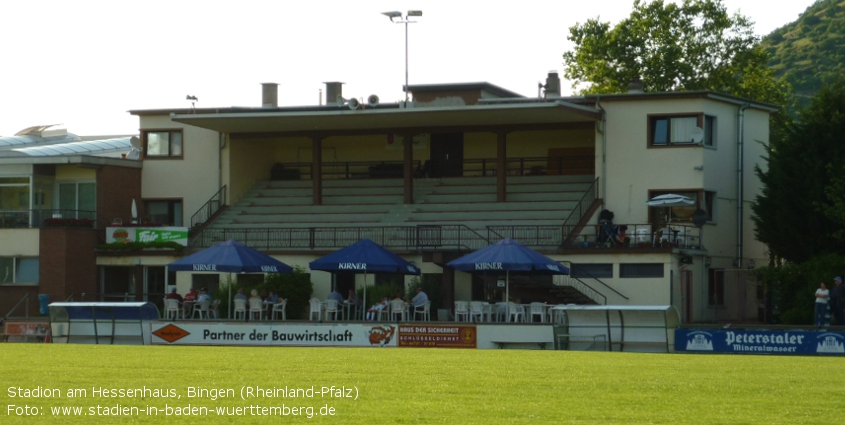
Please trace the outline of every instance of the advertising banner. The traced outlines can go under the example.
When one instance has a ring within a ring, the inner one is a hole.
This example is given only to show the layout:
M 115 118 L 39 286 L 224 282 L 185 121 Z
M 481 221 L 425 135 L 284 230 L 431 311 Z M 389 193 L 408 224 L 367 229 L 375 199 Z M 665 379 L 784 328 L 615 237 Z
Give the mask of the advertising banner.
M 151 322 L 151 344 L 158 345 L 228 345 L 251 346 L 342 346 L 375 347 L 396 346 L 395 334 L 397 325 L 393 324 L 296 324 L 274 323 L 201 323 L 177 322 Z
M 706 353 L 757 354 L 843 355 L 845 355 L 845 332 L 837 332 L 789 330 L 779 330 L 775 331 L 763 330 L 709 330 L 677 329 L 675 336 L 675 351 L 680 352 Z
M 175 242 L 187 247 L 188 242 L 188 227 L 183 227 L 109 227 L 106 231 L 107 243 L 151 242 Z
M 464 326 L 430 325 L 425 324 L 419 325 L 403 324 L 399 326 L 399 334 L 398 343 L 400 347 L 433 348 L 477 348 L 477 331 L 475 326 Z

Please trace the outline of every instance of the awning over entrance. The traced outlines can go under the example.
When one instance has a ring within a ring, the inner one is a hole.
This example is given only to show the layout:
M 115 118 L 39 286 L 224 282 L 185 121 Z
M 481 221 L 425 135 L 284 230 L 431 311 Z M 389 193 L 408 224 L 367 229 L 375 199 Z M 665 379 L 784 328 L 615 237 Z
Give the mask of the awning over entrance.
M 174 121 L 225 133 L 281 133 L 304 134 L 318 132 L 347 132 L 411 130 L 422 127 L 430 131 L 434 128 L 458 128 L 471 132 L 474 127 L 480 129 L 501 127 L 550 126 L 597 121 L 602 116 L 598 109 L 561 101 L 549 102 L 441 107 L 393 108 L 379 108 L 352 110 L 329 107 L 324 110 L 278 109 L 206 114 L 179 114 L 172 117 Z

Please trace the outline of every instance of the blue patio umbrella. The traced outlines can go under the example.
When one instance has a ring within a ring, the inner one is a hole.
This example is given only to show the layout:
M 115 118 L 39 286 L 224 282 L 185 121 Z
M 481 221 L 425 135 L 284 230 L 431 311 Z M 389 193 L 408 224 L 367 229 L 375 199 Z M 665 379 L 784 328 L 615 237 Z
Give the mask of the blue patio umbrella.
M 243 273 L 293 273 L 292 267 L 261 252 L 231 239 L 182 258 L 167 265 L 165 276 L 167 276 L 167 269 L 177 271 L 193 271 L 216 272 Z
M 509 272 L 514 271 L 528 274 L 555 275 L 569 275 L 569 269 L 558 262 L 508 238 L 494 244 L 454 260 L 445 265 L 456 270 L 471 273 L 487 274 L 504 272 L 506 277 L 506 300 L 509 304 Z
M 368 272 L 387 273 L 397 273 L 407 275 L 421 275 L 420 269 L 411 263 L 369 239 L 365 238 L 360 241 L 313 261 L 309 263 L 309 269 L 314 270 L 326 271 L 334 273 L 343 273 L 364 274 L 364 295 L 363 302 L 366 302 L 366 276 Z

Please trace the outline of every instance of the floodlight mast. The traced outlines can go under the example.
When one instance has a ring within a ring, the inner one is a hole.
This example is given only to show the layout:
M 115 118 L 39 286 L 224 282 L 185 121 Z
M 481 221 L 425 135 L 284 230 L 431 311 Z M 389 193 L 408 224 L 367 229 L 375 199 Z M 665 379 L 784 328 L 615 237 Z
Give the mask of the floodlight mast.
M 422 17 L 422 10 L 408 10 L 403 17 L 401 12 L 397 11 L 383 12 L 382 14 L 390 18 L 391 22 L 405 25 L 405 83 L 404 87 L 405 97 L 404 106 L 407 107 L 409 98 L 408 85 L 408 23 L 416 23 L 416 21 L 410 21 L 410 17 Z M 393 19 L 400 18 L 397 20 Z

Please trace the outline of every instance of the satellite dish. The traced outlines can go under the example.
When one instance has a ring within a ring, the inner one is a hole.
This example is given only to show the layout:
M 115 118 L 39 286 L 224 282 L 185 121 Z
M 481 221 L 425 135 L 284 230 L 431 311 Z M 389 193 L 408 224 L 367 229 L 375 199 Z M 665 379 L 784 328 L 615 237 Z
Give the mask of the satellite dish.
M 694 226 L 701 227 L 707 222 L 708 216 L 707 212 L 699 208 L 693 214 L 692 218 Z
M 702 142 L 704 138 L 704 131 L 703 129 L 699 127 L 695 127 L 691 132 L 692 143 L 697 144 L 703 143 Z

